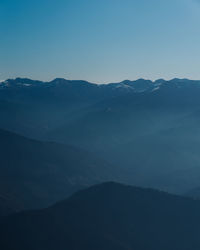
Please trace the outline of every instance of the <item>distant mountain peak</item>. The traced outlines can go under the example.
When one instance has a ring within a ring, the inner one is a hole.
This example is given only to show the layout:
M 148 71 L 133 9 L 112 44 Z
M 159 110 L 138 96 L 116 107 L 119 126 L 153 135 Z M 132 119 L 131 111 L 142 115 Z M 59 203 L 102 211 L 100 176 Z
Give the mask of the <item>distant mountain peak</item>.
M 64 78 L 56 78 L 51 81 L 49 82 L 52 83 L 57 83 L 64 82 L 68 82 L 68 80 Z
M 169 81 L 174 82 L 178 82 L 189 81 L 193 81 L 186 78 L 174 78 Z
M 104 93 L 107 97 L 107 93 L 112 93 L 112 96 L 124 94 L 129 93 L 134 93 L 153 92 L 165 88 L 166 90 L 169 86 L 170 89 L 175 88 L 181 89 L 179 88 L 194 86 L 192 87 L 200 86 L 200 81 L 196 80 L 191 80 L 184 78 L 183 79 L 175 78 L 170 80 L 160 79 L 153 81 L 148 79 L 140 78 L 136 80 L 131 80 L 127 79 L 117 83 L 99 84 L 92 83 L 84 80 L 71 80 L 63 78 L 56 78 L 51 81 L 47 82 L 25 78 L 18 77 L 14 79 L 8 79 L 0 83 L 0 90 L 8 90 L 15 91 L 17 87 L 23 90 L 30 89 L 30 94 L 33 87 L 35 90 L 37 86 L 37 93 L 39 93 L 41 87 L 49 87 L 54 88 L 54 91 L 58 89 L 59 95 L 65 93 L 65 87 L 68 93 L 68 87 L 75 93 L 82 91 L 86 94 L 86 93 L 90 93 L 90 89 L 92 95 L 95 95 L 92 92 L 94 90 L 100 94 Z M 15 94 L 15 92 L 12 93 Z

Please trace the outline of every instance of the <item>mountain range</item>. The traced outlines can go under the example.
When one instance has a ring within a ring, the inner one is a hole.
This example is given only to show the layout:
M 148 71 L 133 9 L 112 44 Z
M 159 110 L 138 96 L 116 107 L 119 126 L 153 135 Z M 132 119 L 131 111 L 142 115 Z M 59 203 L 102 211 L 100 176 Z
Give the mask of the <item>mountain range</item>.
M 195 200 L 149 189 L 144 189 L 110 182 L 94 186 L 76 193 L 66 200 L 60 202 L 48 208 L 40 210 L 23 212 L 5 217 L 0 220 L 0 248 L 6 250 L 51 250 L 55 249 L 62 250 L 66 249 L 75 250 L 147 250 L 191 250 L 189 249 L 198 250 L 200 247 L 200 201 Z
M 142 79 L 132 81 L 126 80 L 119 83 L 101 84 L 96 84 L 85 81 L 75 81 L 58 78 L 49 82 L 36 81 L 24 78 L 15 78 L 1 82 L 0 87 L 0 128 L 8 130 L 39 141 L 53 141 L 57 143 L 71 145 L 76 148 L 81 148 L 118 167 L 121 174 L 120 181 L 130 184 L 161 189 L 172 193 L 183 194 L 199 186 L 200 171 L 199 166 L 200 142 L 199 138 L 200 130 L 200 81 L 185 79 L 174 79 L 167 81 L 162 79 L 154 81 Z

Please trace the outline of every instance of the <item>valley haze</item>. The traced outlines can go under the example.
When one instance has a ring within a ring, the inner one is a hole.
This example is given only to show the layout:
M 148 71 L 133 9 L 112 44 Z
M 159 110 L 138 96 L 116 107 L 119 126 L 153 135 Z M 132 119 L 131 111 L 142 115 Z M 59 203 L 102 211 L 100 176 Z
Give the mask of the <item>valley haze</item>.
M 96 84 L 80 80 L 69 80 L 57 78 L 49 82 L 24 78 L 15 78 L 1 82 L 0 91 L 0 171 L 0 247 L 5 250 L 33 250 L 68 249 L 72 250 L 109 249 L 129 250 L 164 249 L 189 250 L 191 245 L 193 250 L 199 249 L 200 217 L 200 182 L 200 81 L 176 78 L 168 81 L 163 79 L 151 80 L 139 79 L 134 81 L 126 80 L 118 83 Z

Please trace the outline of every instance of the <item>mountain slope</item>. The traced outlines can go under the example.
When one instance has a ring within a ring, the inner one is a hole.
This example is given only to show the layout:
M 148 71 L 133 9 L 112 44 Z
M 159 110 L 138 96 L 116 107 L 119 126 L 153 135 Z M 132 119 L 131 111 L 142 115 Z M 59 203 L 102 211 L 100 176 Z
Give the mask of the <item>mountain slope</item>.
M 12 197 L 21 205 L 21 208 L 32 208 L 45 207 L 53 203 L 58 200 L 62 199 L 82 187 L 97 183 L 103 180 L 107 180 L 111 178 L 111 165 L 110 165 L 93 154 L 81 149 L 65 145 L 47 142 L 42 142 L 25 138 L 25 137 L 6 131 L 0 129 L 0 193 Z
M 0 216 L 4 216 L 10 214 L 16 213 L 16 212 L 21 211 L 19 210 L 23 208 L 21 207 L 20 206 L 17 202 L 16 202 L 14 197 L 10 197 L 6 194 L 2 193 L 0 193 Z
M 32 250 L 49 250 L 57 249 L 62 250 L 66 249 L 75 250 L 99 250 L 103 249 L 108 250 L 169 250 L 198 250 L 200 246 L 200 202 L 190 199 L 148 189 L 144 189 L 112 183 L 104 183 L 79 192 L 67 200 L 59 203 L 47 209 L 22 213 L 7 217 L 0 222 L 0 247 L 5 250 L 23 250 L 27 249 Z
M 184 194 L 185 196 L 190 197 L 196 199 L 200 199 L 200 187 L 199 186 L 195 188 L 193 188 L 193 189 L 188 191 L 185 193 Z

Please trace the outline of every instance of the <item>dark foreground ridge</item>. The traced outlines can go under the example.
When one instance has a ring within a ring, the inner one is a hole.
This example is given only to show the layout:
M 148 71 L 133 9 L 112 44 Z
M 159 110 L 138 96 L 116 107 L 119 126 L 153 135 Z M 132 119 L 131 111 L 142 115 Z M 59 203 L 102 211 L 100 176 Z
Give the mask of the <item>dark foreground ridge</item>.
M 127 186 L 111 182 L 94 186 L 85 190 L 78 192 L 68 199 L 53 206 L 46 209 L 21 213 L 6 217 L 1 221 L 0 228 L 0 249 L 9 250 L 13 249 L 18 250 L 64 250 L 68 249 L 73 250 L 153 250 L 200 250 L 200 201 L 196 201 L 191 199 L 168 194 L 150 189 L 145 189 Z
M 46 142 L 30 139 L 20 135 L 0 129 L 0 216 L 24 209 L 33 209 L 44 208 L 70 196 L 73 193 L 81 188 L 96 184 L 110 179 L 111 175 L 110 170 L 112 166 L 105 161 L 95 155 L 82 149 L 67 145 L 50 142 Z

